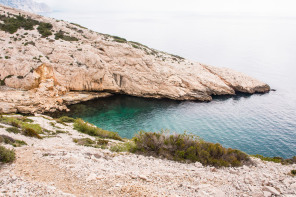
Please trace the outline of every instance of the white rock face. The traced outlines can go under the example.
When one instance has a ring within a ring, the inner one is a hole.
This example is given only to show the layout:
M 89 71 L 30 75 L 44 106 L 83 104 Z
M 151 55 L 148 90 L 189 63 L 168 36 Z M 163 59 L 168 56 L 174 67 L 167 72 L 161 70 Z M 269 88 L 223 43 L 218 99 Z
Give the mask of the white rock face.
M 92 31 L 70 23 L 40 16 L 33 14 L 1 6 L 0 14 L 5 15 L 4 11 L 17 15 L 20 13 L 38 21 L 52 24 L 53 35 L 46 38 L 41 37 L 35 26 L 35 30 L 29 30 L 19 29 L 16 33 L 12 34 L 0 30 L 0 78 L 8 87 L 25 90 L 28 90 L 39 87 L 40 81 L 40 76 L 36 70 L 42 63 L 46 63 L 51 68 L 55 83 L 53 84 L 63 87 L 68 91 L 103 91 L 113 93 L 120 93 L 142 97 L 163 98 L 168 98 L 178 100 L 189 100 L 210 101 L 213 95 L 232 95 L 236 92 L 255 93 L 262 93 L 267 92 L 271 89 L 268 85 L 248 76 L 230 69 L 208 66 L 149 48 L 141 44 L 127 41 L 107 35 L 97 33 Z M 66 41 L 61 39 L 56 40 L 54 34 L 62 30 L 65 35 L 77 38 L 79 41 Z
M 0 0 L 0 4 L 14 8 L 19 9 L 26 11 L 37 13 L 46 12 L 50 12 L 51 10 L 49 6 L 44 3 L 38 3 L 32 0 Z

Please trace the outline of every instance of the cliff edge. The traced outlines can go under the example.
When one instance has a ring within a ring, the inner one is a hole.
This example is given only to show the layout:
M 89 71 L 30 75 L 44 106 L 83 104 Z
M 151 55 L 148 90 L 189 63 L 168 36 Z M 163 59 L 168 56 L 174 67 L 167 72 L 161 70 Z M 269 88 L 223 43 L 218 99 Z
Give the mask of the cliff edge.
M 68 104 L 60 97 L 72 91 L 118 93 L 142 97 L 159 98 L 168 98 L 178 100 L 191 100 L 208 101 L 212 100 L 212 95 L 232 95 L 238 92 L 251 93 L 265 93 L 271 89 L 268 85 L 242 73 L 229 69 L 210 66 L 188 60 L 178 56 L 155 50 L 136 42 L 128 41 L 122 38 L 94 32 L 79 25 L 44 17 L 34 14 L 0 5 L 0 81 L 2 88 L 1 94 L 6 94 L 6 98 L 0 97 L 0 112 L 14 111 L 27 112 L 21 109 L 25 106 L 31 106 L 31 112 L 40 112 L 66 109 L 65 104 Z M 20 96 L 14 97 L 3 90 L 11 87 L 10 91 L 21 91 Z M 23 102 L 28 96 L 32 98 L 33 104 Z M 6 108 L 1 108 L 1 103 L 6 103 Z M 47 106 L 38 101 L 43 99 Z M 8 104 L 15 107 L 7 108 Z M 55 103 L 56 107 L 49 103 Z

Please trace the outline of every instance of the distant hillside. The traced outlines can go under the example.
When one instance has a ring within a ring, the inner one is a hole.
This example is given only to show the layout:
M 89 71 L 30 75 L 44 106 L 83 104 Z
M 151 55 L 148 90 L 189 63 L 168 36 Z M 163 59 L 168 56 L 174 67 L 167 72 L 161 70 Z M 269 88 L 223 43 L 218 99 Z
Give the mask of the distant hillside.
M 44 3 L 38 3 L 32 0 L 0 0 L 0 4 L 2 4 L 11 7 L 27 11 L 32 12 L 38 13 L 43 12 L 49 12 L 51 10 L 49 6 Z

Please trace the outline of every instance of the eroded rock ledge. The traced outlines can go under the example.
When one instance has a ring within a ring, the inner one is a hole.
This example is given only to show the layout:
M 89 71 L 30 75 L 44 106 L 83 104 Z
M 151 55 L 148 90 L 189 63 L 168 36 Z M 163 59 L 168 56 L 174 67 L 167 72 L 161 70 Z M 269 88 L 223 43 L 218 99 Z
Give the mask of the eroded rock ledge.
M 1 85 L 19 90 L 0 91 L 0 112 L 4 112 L 8 109 L 21 112 L 28 111 L 34 111 L 41 112 L 66 109 L 66 104 L 78 102 L 92 96 L 96 97 L 105 93 L 88 94 L 83 96 L 79 93 L 69 93 L 73 91 L 118 93 L 142 97 L 161 98 L 168 98 L 178 100 L 189 100 L 210 101 L 213 95 L 232 95 L 236 92 L 253 93 L 262 93 L 270 91 L 270 87 L 266 84 L 244 74 L 230 69 L 210 66 L 190 61 L 180 57 L 155 50 L 141 44 L 113 36 L 97 33 L 75 24 L 44 17 L 30 13 L 6 7 L 0 5 L 0 26 L 6 24 L 5 19 L 10 18 L 17 20 L 30 20 L 35 25 L 26 30 L 21 26 L 14 32 L 2 27 L 0 31 L 0 79 Z M 17 18 L 20 14 L 24 18 Z

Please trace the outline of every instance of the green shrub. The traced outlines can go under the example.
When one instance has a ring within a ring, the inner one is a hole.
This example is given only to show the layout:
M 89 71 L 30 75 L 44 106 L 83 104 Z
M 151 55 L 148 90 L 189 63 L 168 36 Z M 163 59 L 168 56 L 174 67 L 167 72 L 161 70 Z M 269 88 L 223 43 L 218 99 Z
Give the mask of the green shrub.
M 15 147 L 20 147 L 24 145 L 28 145 L 27 144 L 25 141 L 19 140 L 15 140 L 15 142 L 11 145 Z
M 60 31 L 55 34 L 55 39 L 57 40 L 61 39 L 67 41 L 77 41 L 79 40 L 75 37 L 73 37 L 65 35 L 65 32 L 60 30 Z
M 280 163 L 284 165 L 289 164 L 295 164 L 296 162 L 296 156 L 293 157 L 289 159 L 285 159 L 281 157 L 265 157 L 261 155 L 257 154 L 258 155 L 252 155 L 252 156 L 260 159 L 264 161 L 274 162 L 276 163 Z
M 133 152 L 135 148 L 135 144 L 132 140 L 131 142 L 118 143 L 112 146 L 111 146 L 110 150 L 114 152 Z
M 28 127 L 24 129 L 23 128 L 23 133 L 25 136 L 39 138 L 37 139 L 42 139 L 42 137 L 37 133 L 39 132 L 35 132 L 37 131 L 32 128 Z
M 4 135 L 0 135 L 0 143 L 10 144 L 11 145 L 15 147 L 19 147 L 23 145 L 27 145 L 27 143 L 23 141 L 19 140 L 16 140 L 11 137 Z
M 0 117 L 0 121 L 1 123 L 10 125 L 16 127 L 20 128 L 22 123 L 22 120 L 18 118 L 13 117 L 1 116 Z
M 20 16 L 13 15 L 12 17 L 3 15 L 0 15 L 0 20 L 4 22 L 1 24 L 0 22 L 0 29 L 4 31 L 8 32 L 12 34 L 16 32 L 18 29 L 22 28 L 26 30 L 33 30 L 35 25 L 39 24 L 39 22 L 30 18 L 25 18 L 24 16 L 18 15 Z
M 7 144 L 11 144 L 15 142 L 15 140 L 11 137 L 4 135 L 0 135 L 0 139 L 1 137 L 0 142 Z
M 118 134 L 117 132 L 113 132 L 104 130 L 93 125 L 89 123 L 85 122 L 81 119 L 76 119 L 74 123 L 74 129 L 75 129 L 80 132 L 87 134 L 91 136 L 95 136 L 103 138 L 108 138 L 118 140 L 122 140 L 122 139 Z
M 20 133 L 20 130 L 16 127 L 8 127 L 10 128 L 6 128 L 7 133 L 8 132 L 15 133 Z
M 291 173 L 294 177 L 296 174 L 296 170 L 291 170 Z
M 52 35 L 51 29 L 53 28 L 52 24 L 48 23 L 40 23 L 37 29 L 38 31 L 42 36 L 43 37 L 47 37 L 51 35 Z
M 96 141 L 97 145 L 108 145 L 109 141 L 104 139 L 97 139 Z
M 87 146 L 91 146 L 96 144 L 97 143 L 89 138 L 82 138 L 80 139 L 73 139 L 73 141 L 79 145 Z
M 202 140 L 197 136 L 185 134 L 177 134 L 171 135 L 162 133 L 147 132 L 141 131 L 132 139 L 135 143 L 135 147 L 131 151 L 155 156 L 159 156 L 164 157 L 168 159 L 185 162 L 186 161 L 195 162 L 199 162 L 204 165 L 208 165 L 217 167 L 226 166 L 224 167 L 236 166 L 240 166 L 251 162 L 248 155 L 238 150 L 228 149 L 223 147 L 219 144 L 210 143 Z
M 71 117 L 65 116 L 60 117 L 57 121 L 59 124 L 60 122 L 67 123 L 71 123 L 75 122 L 75 119 Z
M 128 41 L 126 39 L 116 36 L 112 36 L 113 40 L 116 42 L 122 43 L 126 43 Z
M 34 132 L 38 134 L 42 134 L 43 132 L 41 126 L 38 124 L 31 124 L 24 122 L 22 125 L 22 130 L 30 129 L 35 131 Z
M 25 117 L 14 117 L 0 116 L 0 122 L 6 124 L 8 124 L 21 129 L 22 134 L 31 137 L 35 137 L 41 139 L 41 137 L 42 136 L 38 135 L 43 133 L 41 126 L 38 124 L 32 124 L 30 123 L 34 121 Z M 15 128 L 7 128 L 12 132 L 17 132 L 17 129 Z
M 7 163 L 13 162 L 15 159 L 15 152 L 12 150 L 10 150 L 2 146 L 0 146 L 0 162 Z

